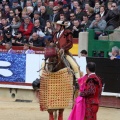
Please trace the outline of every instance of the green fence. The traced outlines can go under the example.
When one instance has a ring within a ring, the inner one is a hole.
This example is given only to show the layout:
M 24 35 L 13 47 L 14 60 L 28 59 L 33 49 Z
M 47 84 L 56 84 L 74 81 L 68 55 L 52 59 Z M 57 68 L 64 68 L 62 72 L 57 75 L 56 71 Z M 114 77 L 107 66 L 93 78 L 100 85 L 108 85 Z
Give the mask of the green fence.
M 112 47 L 115 46 L 119 47 L 120 49 L 120 41 L 116 41 L 112 40 L 113 41 L 107 40 L 98 40 L 94 39 L 95 34 L 94 31 L 95 30 L 90 30 L 92 29 L 88 30 L 89 34 L 88 35 L 88 56 L 91 57 L 104 57 L 104 58 L 108 57 L 108 53 L 110 52 Z M 120 32 L 119 30 L 119 34 L 120 36 Z M 109 36 L 108 34 L 108 38 L 109 40 Z

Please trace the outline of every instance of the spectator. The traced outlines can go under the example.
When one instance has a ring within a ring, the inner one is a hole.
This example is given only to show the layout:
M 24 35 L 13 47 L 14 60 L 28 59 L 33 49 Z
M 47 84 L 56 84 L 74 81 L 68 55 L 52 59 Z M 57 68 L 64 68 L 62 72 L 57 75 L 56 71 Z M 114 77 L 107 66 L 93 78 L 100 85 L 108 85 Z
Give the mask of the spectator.
M 34 51 L 30 49 L 30 45 L 27 43 L 25 43 L 23 49 L 22 53 L 25 54 L 35 54 L 35 52 Z
M 41 18 L 40 13 L 41 12 L 36 11 L 34 11 L 34 16 L 32 21 L 33 21 L 34 24 L 35 20 L 39 20 L 40 21 L 40 25 L 44 26 L 43 27 L 42 29 L 44 32 L 45 22 L 43 18 Z
M 76 13 L 72 12 L 70 14 L 70 21 L 73 26 L 74 21 L 76 18 L 75 14 Z
M 41 10 L 41 8 L 39 8 L 43 5 L 42 0 L 37 0 L 37 6 L 35 6 L 34 10 L 40 12 Z
M 10 26 L 10 25 L 5 17 L 4 17 L 1 19 L 0 30 L 4 35 L 5 31 L 9 30 L 10 31 L 11 31 Z
M 100 6 L 100 10 L 99 14 L 101 15 L 101 18 L 104 18 L 105 14 L 106 16 L 105 6 Z
M 46 8 L 47 13 L 49 16 L 53 15 L 53 12 L 54 2 L 50 0 L 47 7 Z
M 34 32 L 32 35 L 32 37 L 29 42 L 30 46 L 39 47 L 44 47 L 44 43 L 43 39 L 39 38 L 38 34 Z
M 73 23 L 73 31 L 72 29 L 73 34 L 73 38 L 78 38 L 79 34 L 79 33 L 81 30 L 80 21 L 77 19 L 75 19 Z
M 33 24 L 30 20 L 31 18 L 29 16 L 25 16 L 27 17 L 24 17 L 24 21 L 20 26 L 19 31 L 22 32 L 23 36 L 27 39 L 29 39 L 30 35 L 32 34 L 32 30 L 34 25 Z
M 37 0 L 32 0 L 32 6 L 35 7 L 37 6 Z
M 94 9 L 94 13 L 98 14 L 100 11 L 100 4 L 101 3 L 97 2 L 96 1 Z
M 20 17 L 21 19 L 22 15 L 22 10 L 21 6 L 19 6 L 15 8 L 15 15 Z
M 13 10 L 17 8 L 15 7 L 19 7 L 17 6 L 22 7 L 19 5 L 18 0 L 12 0 L 12 8 Z M 21 8 L 21 9 L 22 9 L 23 8 Z
M 63 4 L 63 13 L 68 21 L 70 18 L 70 14 L 69 7 L 66 3 L 64 6 Z
M 82 11 L 82 7 L 81 6 L 77 6 L 77 7 L 75 11 L 76 18 L 80 20 L 81 22 L 83 19 L 83 15 L 85 15 L 85 12 Z
M 8 54 L 14 54 L 15 52 L 12 48 L 12 43 L 11 42 L 7 42 L 5 46 L 6 49 Z
M 12 31 L 12 35 L 15 36 L 15 34 L 18 30 L 21 24 L 20 19 L 18 16 L 17 16 L 13 17 L 13 19 L 11 25 L 12 30 L 10 31 Z
M 35 21 L 32 33 L 35 32 L 40 36 L 38 37 L 44 37 L 45 36 L 43 26 L 42 27 L 39 20 L 35 20 Z
M 65 26 L 65 29 L 71 30 L 72 32 L 73 27 L 70 22 L 69 20 L 65 20 L 64 22 Z
M 46 23 L 45 30 L 45 32 L 44 32 L 46 36 L 43 38 L 46 39 L 51 40 L 52 39 L 53 29 L 52 23 L 48 20 Z
M 65 21 L 66 19 L 65 15 L 64 14 L 60 14 L 60 21 Z
M 90 7 L 87 11 L 86 9 L 86 12 L 90 21 L 92 21 L 96 18 L 95 17 L 94 9 Z
M 86 57 L 87 57 L 87 51 L 86 50 L 82 50 L 80 53 L 81 53 L 81 56 Z
M 113 46 L 115 47 L 112 47 L 112 52 L 110 56 L 110 58 L 111 60 L 116 59 L 120 59 L 120 55 L 119 52 L 120 52 L 118 47 L 117 46 Z
M 97 38 L 102 34 L 106 27 L 106 23 L 107 24 L 105 20 L 101 19 L 101 18 L 100 14 L 96 14 L 95 17 L 95 21 L 94 19 L 89 27 L 90 29 L 94 29 L 95 33 L 95 39 L 99 39 Z
M 89 27 L 91 23 L 91 21 L 89 20 L 87 15 L 84 15 L 83 17 L 83 21 L 81 23 L 81 30 L 83 31 L 87 31 L 87 30 Z
M 20 3 L 19 1 L 21 8 L 22 6 L 22 10 L 24 8 L 26 4 L 26 0 L 20 0 Z
M 41 18 L 44 19 L 44 20 L 46 24 L 46 21 L 50 19 L 48 14 L 47 14 L 45 6 L 41 6 L 40 9 L 41 10 L 40 13 Z
M 28 43 L 28 40 L 23 37 L 21 32 L 19 31 L 18 30 L 15 34 L 15 42 L 12 44 L 15 46 L 22 46 L 26 43 Z
M 27 7 L 26 6 L 27 14 L 31 19 L 33 19 L 33 14 L 34 8 L 31 6 Z
M 32 5 L 32 1 L 31 0 L 27 0 L 26 3 L 26 7 L 24 7 L 23 11 L 27 12 L 27 7 L 34 7 Z
M 119 15 L 120 17 L 120 12 L 117 7 L 117 4 L 116 3 L 112 3 L 112 5 L 111 10 L 109 10 L 104 18 L 105 21 L 106 19 L 107 25 L 107 26 L 105 30 L 109 32 L 110 34 L 111 32 L 111 31 L 118 27 L 119 27 L 120 23 L 120 19 Z
M 60 18 L 59 11 L 59 7 L 58 6 L 54 6 L 53 9 L 53 15 L 51 15 L 50 20 L 53 22 L 57 22 Z

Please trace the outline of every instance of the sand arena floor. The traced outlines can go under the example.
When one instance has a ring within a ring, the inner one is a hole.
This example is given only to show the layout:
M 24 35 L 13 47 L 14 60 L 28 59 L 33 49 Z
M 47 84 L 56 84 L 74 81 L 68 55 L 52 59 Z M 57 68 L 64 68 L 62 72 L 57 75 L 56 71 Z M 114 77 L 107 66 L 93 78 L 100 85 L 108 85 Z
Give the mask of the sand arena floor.
M 6 102 L 0 101 L 0 120 L 48 120 L 48 113 L 46 112 L 41 112 L 39 109 L 39 104 L 37 103 L 33 103 L 17 102 Z M 98 120 L 120 120 L 120 109 L 108 108 L 100 107 L 98 114 Z M 67 120 L 68 117 L 71 110 L 72 109 L 66 109 L 64 113 L 64 120 Z

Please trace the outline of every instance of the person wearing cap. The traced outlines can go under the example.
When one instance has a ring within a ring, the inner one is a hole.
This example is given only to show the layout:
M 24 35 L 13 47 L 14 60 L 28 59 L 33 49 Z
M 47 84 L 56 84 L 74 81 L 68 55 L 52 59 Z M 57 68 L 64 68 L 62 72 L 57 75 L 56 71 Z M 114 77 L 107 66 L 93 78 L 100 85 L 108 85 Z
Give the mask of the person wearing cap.
M 18 30 L 15 34 L 15 43 L 12 44 L 15 46 L 23 46 L 25 42 L 26 43 L 29 41 L 23 37 L 21 32 L 19 31 Z
M 68 4 L 64 4 L 66 5 L 63 5 L 63 12 L 66 17 L 66 18 L 68 21 L 70 17 L 70 13 Z
M 13 37 L 11 31 L 10 30 L 6 30 L 5 33 L 4 37 L 3 38 L 2 45 L 4 45 L 8 42 L 9 42 L 13 43 L 12 42 Z
M 12 0 L 12 9 L 14 9 L 19 6 L 22 7 L 19 5 L 18 0 Z M 21 8 L 21 9 L 22 9 L 23 8 Z
M 23 49 L 22 53 L 25 54 L 35 54 L 35 51 L 31 50 L 30 47 L 29 43 L 25 43 Z
M 32 34 L 32 30 L 34 26 L 32 22 L 30 20 L 32 19 L 28 16 L 26 16 L 24 17 L 24 21 L 20 26 L 19 31 L 22 32 L 23 36 L 27 38 L 25 39 L 29 39 L 30 35 Z
M 87 51 L 86 50 L 82 50 L 80 53 L 81 53 L 81 56 L 86 57 L 87 57 Z

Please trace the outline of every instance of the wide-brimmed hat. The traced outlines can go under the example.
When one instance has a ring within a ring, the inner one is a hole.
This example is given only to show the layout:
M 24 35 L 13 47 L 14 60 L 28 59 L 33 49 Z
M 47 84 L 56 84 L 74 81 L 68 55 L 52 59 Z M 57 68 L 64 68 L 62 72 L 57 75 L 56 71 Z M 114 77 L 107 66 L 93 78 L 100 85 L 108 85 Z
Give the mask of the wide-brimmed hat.
M 63 23 L 65 22 L 60 20 L 58 21 L 53 23 L 56 24 L 64 26 L 67 26 Z

